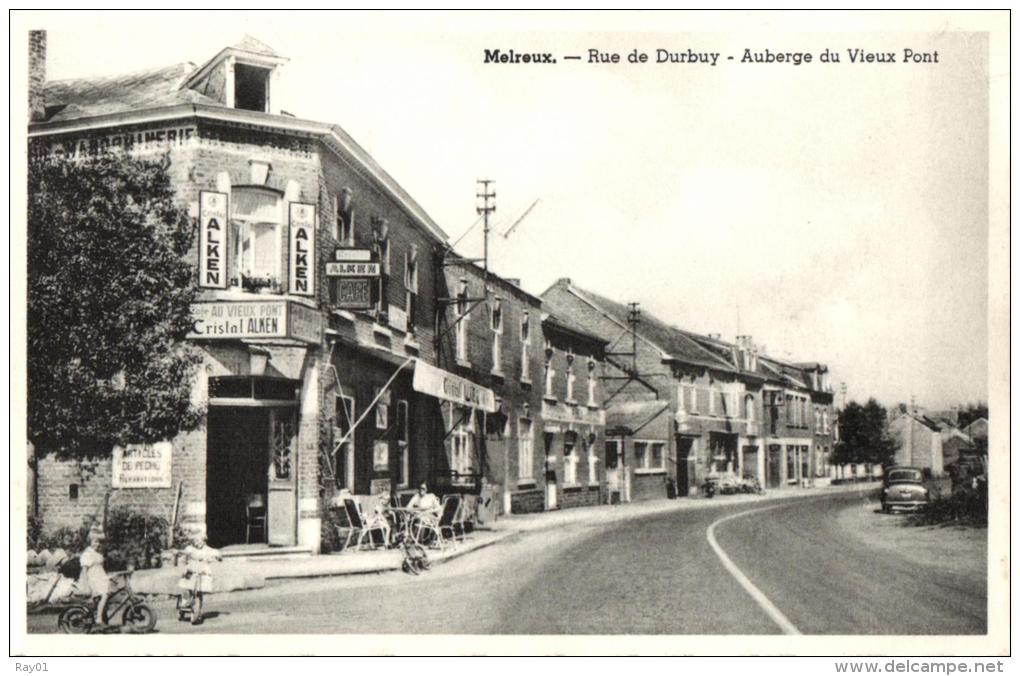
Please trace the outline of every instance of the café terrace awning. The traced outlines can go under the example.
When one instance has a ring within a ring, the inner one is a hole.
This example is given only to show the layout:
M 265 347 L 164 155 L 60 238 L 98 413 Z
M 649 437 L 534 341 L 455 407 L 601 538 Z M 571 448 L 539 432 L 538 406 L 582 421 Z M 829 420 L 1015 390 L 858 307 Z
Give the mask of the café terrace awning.
M 415 391 L 462 406 L 478 409 L 488 413 L 495 413 L 497 409 L 496 398 L 494 392 L 467 379 L 431 365 L 419 360 L 415 360 L 412 386 Z

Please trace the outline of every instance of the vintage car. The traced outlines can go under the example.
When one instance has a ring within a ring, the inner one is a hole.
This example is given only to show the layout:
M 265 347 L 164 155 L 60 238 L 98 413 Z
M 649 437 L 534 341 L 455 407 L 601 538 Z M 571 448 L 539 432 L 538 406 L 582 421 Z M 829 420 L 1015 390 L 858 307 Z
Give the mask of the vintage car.
M 897 508 L 915 510 L 923 509 L 927 506 L 929 499 L 928 489 L 923 485 L 923 474 L 920 469 L 909 467 L 893 467 L 886 470 L 884 475 L 881 498 L 882 511 L 888 513 Z

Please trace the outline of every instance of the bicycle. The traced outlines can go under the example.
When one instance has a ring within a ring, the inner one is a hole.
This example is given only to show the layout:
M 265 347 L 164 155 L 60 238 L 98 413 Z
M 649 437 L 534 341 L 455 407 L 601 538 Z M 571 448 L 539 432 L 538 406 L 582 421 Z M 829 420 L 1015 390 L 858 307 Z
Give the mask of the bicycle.
M 111 620 L 119 614 L 121 626 L 130 633 L 147 633 L 153 630 L 157 621 L 157 614 L 131 589 L 130 580 L 133 570 L 109 573 L 111 583 L 121 578 L 123 584 L 111 593 L 104 610 L 103 624 L 110 626 Z M 99 597 L 92 597 L 85 601 L 75 602 L 62 611 L 58 618 L 58 628 L 62 633 L 81 634 L 96 631 L 99 627 L 96 616 Z

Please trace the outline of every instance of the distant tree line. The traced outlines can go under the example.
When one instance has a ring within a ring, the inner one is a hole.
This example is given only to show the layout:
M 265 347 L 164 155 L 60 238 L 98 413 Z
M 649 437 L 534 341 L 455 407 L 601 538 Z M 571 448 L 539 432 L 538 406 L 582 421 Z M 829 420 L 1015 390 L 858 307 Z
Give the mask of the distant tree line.
M 861 464 L 888 465 L 893 463 L 897 443 L 890 435 L 888 429 L 888 415 L 886 409 L 872 397 L 864 406 L 852 400 L 840 414 L 838 424 L 840 442 L 835 447 L 833 455 L 833 463 L 839 465 Z

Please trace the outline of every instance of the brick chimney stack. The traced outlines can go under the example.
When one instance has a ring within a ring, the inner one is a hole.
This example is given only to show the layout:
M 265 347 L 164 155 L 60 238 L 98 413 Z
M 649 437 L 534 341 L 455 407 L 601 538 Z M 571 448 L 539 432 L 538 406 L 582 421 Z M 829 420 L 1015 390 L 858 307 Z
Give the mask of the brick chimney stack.
M 47 35 L 45 30 L 31 30 L 29 34 L 29 114 L 30 123 L 45 120 L 45 105 L 44 91 L 46 80 L 46 59 Z

